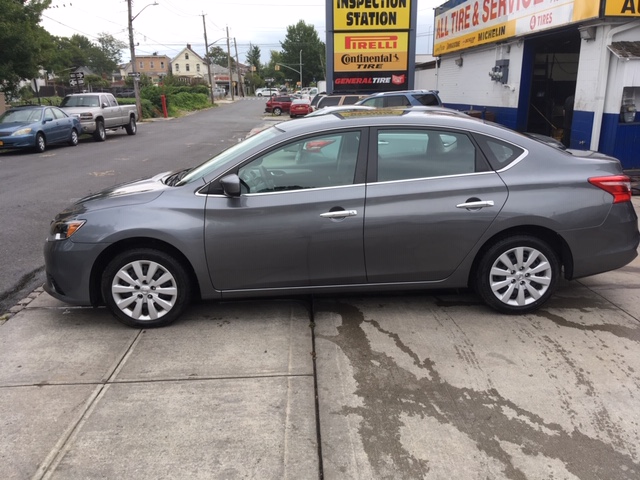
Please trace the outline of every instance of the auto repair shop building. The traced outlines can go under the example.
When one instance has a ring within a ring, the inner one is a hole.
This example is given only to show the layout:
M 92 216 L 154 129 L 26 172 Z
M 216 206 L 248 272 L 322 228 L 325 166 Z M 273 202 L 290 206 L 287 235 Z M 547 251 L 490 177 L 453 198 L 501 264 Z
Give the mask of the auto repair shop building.
M 574 113 L 570 129 L 570 148 L 596 150 L 620 158 L 624 168 L 640 168 L 640 119 L 637 110 L 640 105 L 640 0 L 451 0 L 435 9 L 434 57 L 439 57 L 436 84 L 446 106 L 461 110 L 470 110 L 516 130 L 538 133 L 561 138 L 563 130 L 565 101 L 573 96 Z

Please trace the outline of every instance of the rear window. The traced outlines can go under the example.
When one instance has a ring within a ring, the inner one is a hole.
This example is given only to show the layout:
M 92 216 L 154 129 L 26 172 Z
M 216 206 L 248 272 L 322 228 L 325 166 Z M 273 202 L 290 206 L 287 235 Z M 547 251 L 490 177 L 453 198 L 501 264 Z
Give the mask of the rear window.
M 420 94 L 418 95 L 413 95 L 413 96 L 421 105 L 428 106 L 436 106 L 441 105 L 437 96 L 433 94 Z
M 318 107 L 321 108 L 329 106 L 336 106 L 340 104 L 341 97 L 326 96 L 326 97 L 321 98 L 318 103 Z
M 525 151 L 521 148 L 515 145 L 492 137 L 488 137 L 481 135 L 477 135 L 476 137 L 481 149 L 485 155 L 494 170 L 499 170 L 504 168 L 522 155 Z

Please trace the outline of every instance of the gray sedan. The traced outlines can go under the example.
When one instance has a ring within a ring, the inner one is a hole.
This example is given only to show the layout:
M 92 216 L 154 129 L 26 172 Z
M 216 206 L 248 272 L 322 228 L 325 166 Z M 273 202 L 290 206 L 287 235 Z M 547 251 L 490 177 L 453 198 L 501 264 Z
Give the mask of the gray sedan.
M 249 138 L 193 169 L 165 173 L 85 197 L 54 218 L 45 246 L 46 291 L 65 302 L 82 305 L 106 305 L 124 324 L 142 328 L 166 325 L 177 319 L 193 298 L 214 299 L 305 294 L 473 287 L 486 304 L 501 312 L 515 314 L 536 310 L 550 297 L 561 275 L 570 280 L 622 267 L 635 258 L 640 237 L 637 217 L 631 202 L 630 182 L 617 160 L 600 154 L 583 157 L 551 147 L 537 140 L 483 121 L 441 111 L 373 112 L 352 115 L 329 115 L 280 123 Z

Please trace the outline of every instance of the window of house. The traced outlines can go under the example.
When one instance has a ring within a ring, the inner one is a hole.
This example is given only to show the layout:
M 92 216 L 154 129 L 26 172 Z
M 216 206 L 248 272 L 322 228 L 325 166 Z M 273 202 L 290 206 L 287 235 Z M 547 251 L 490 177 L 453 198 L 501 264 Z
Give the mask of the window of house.
M 189 54 L 187 53 L 185 53 L 185 59 L 188 60 L 189 58 Z
M 187 63 L 185 67 L 186 71 L 190 71 L 190 64 Z
M 361 135 L 359 131 L 350 131 L 330 135 L 324 134 L 290 143 L 250 162 L 239 169 L 238 174 L 243 183 L 243 193 L 257 193 L 287 191 L 327 187 L 347 185 L 353 184 Z
M 165 67 L 165 65 L 163 61 L 161 61 L 160 66 L 161 64 L 161 69 L 164 69 Z
M 380 129 L 377 134 L 378 156 L 378 181 L 390 181 L 443 176 L 473 173 L 480 170 L 487 170 L 484 162 L 477 162 L 476 148 L 467 134 L 460 132 L 424 129 Z
M 199 72 L 200 72 L 200 64 L 196 64 L 196 71 Z
M 142 61 L 139 62 L 139 67 L 140 69 L 144 69 L 144 62 Z
M 180 71 L 179 66 L 180 65 L 176 63 L 175 66 L 175 71 L 178 72 Z
M 153 70 L 154 66 L 154 61 L 150 61 L 150 68 L 152 68 Z

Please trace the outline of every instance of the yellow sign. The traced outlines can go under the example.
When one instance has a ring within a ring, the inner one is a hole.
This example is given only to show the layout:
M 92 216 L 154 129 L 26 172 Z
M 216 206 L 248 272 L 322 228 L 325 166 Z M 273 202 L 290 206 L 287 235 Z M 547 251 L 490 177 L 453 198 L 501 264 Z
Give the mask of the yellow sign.
M 334 31 L 383 30 L 401 30 L 410 28 L 410 18 L 411 0 L 333 0 Z
M 606 0 L 605 12 L 605 16 L 612 16 L 635 17 L 640 17 L 640 0 Z
M 408 50 L 409 34 L 405 32 L 379 32 L 373 33 L 334 34 L 334 70 L 338 72 L 371 71 L 391 71 L 406 70 L 408 66 Z
M 435 56 L 513 37 L 520 36 L 581 21 L 599 16 L 599 2 L 595 0 L 466 0 L 449 9 L 436 8 L 434 54 Z

